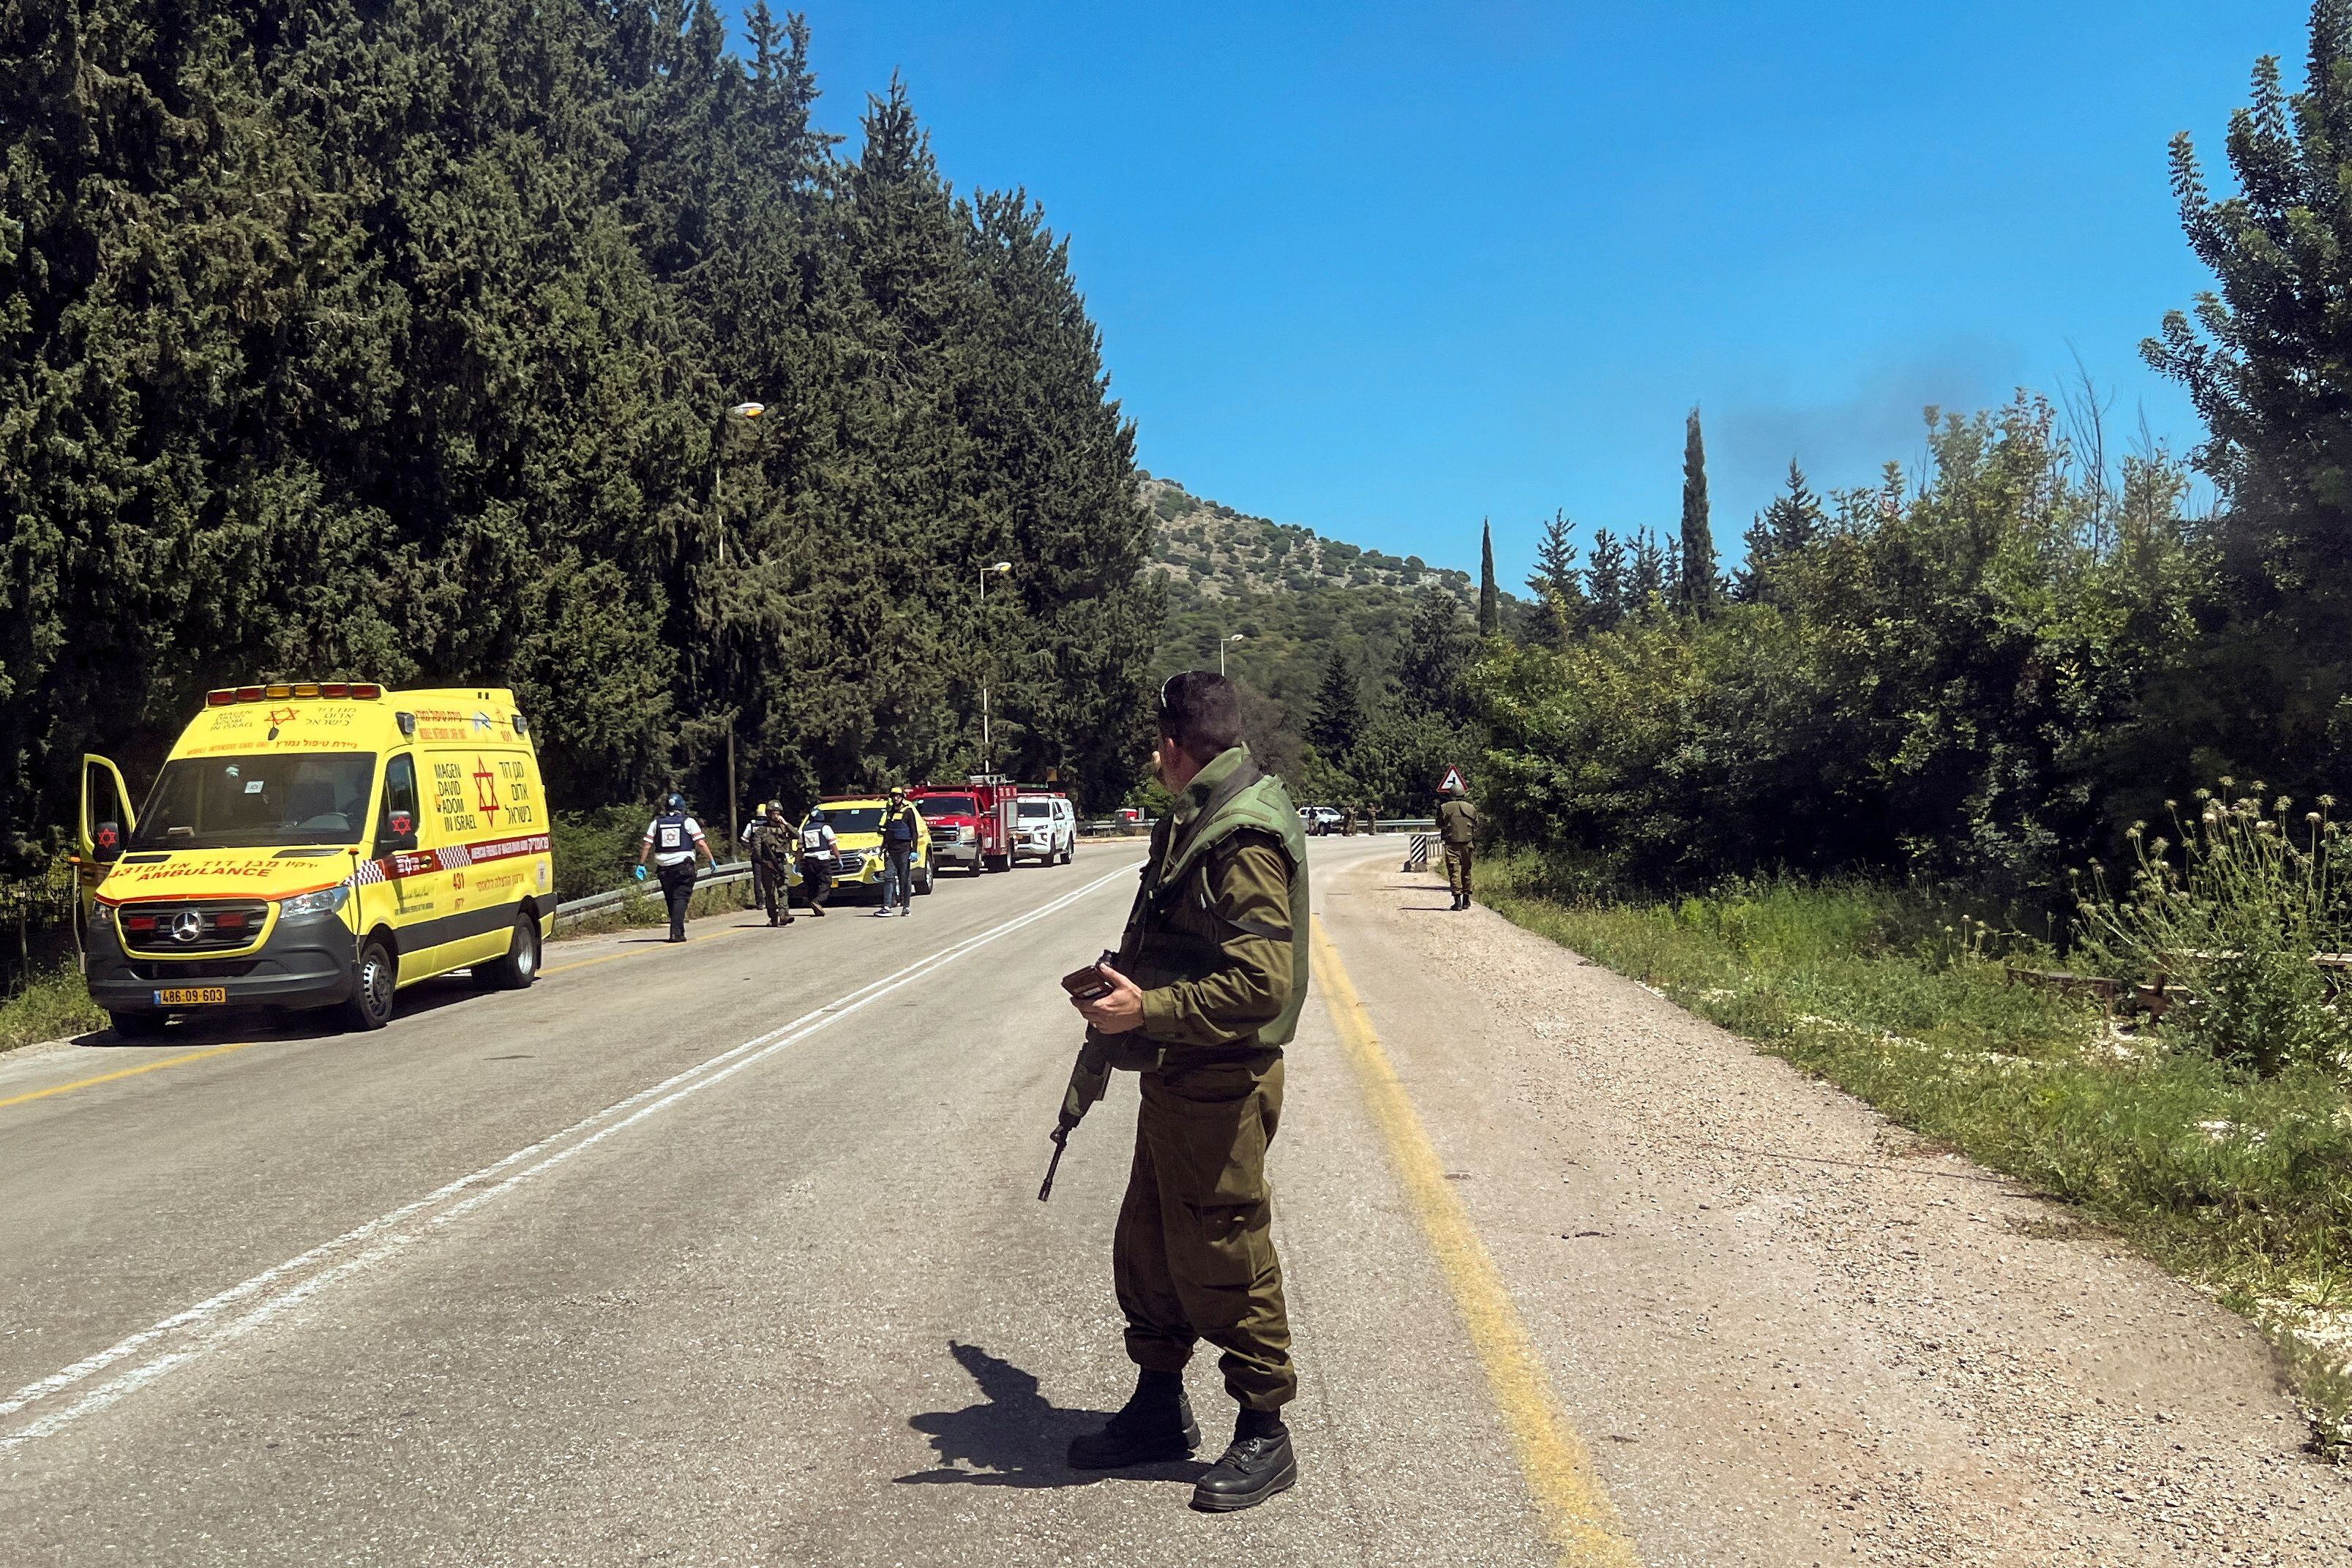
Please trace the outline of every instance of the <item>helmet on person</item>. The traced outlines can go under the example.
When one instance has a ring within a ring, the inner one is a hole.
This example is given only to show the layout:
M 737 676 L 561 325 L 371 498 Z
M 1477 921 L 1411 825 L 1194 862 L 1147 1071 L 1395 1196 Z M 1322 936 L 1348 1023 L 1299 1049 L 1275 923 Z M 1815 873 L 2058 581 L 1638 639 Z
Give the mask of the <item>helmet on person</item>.
M 673 791 L 667 796 L 664 804 L 667 810 L 673 812 L 683 812 L 687 808 L 687 802 L 682 794 Z
M 907 794 L 906 787 L 902 784 L 893 784 L 888 790 L 889 798 L 895 800 L 903 800 Z

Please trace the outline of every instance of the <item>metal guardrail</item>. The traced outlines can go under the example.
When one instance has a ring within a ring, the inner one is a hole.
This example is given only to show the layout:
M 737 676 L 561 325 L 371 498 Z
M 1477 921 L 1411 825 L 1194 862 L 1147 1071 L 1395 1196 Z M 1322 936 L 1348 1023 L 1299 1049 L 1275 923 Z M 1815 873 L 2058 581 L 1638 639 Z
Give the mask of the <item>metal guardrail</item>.
M 641 895 L 657 897 L 656 884 L 651 881 L 558 904 L 554 915 L 557 928 L 593 915 L 621 907 L 632 897 Z M 698 873 L 696 884 L 697 891 L 709 886 L 723 885 L 749 879 L 752 872 L 749 862 L 735 862 L 712 867 Z
M 1158 819 L 1143 819 L 1134 821 L 1123 822 L 1115 819 L 1084 820 L 1077 824 L 1077 831 L 1081 837 L 1139 836 L 1148 835 L 1156 825 Z

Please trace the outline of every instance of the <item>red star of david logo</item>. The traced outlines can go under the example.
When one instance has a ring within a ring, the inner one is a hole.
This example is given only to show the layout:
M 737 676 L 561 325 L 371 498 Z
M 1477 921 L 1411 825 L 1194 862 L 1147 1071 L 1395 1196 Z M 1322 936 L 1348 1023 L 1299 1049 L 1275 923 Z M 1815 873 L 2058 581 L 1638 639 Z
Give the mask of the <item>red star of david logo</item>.
M 497 802 L 496 776 L 478 755 L 477 768 L 471 776 L 477 783 L 478 808 L 487 816 L 494 819 L 499 810 Z
M 289 706 L 281 708 L 272 708 L 267 716 L 271 726 L 282 726 L 299 715 L 298 709 Z

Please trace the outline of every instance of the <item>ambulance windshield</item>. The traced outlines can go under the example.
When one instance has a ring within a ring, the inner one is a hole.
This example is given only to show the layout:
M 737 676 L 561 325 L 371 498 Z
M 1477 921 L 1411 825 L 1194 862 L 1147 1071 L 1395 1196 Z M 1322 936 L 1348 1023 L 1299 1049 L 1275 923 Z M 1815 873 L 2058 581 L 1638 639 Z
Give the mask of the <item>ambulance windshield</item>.
M 131 840 L 134 848 L 163 851 L 353 844 L 362 839 L 375 771 L 374 754 L 273 754 L 180 758 L 165 763 Z

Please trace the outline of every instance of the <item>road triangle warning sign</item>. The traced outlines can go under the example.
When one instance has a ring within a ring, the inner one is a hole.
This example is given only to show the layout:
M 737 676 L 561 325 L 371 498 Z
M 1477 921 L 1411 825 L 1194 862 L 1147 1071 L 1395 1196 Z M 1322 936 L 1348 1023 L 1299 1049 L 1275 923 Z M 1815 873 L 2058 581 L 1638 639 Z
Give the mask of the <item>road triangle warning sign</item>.
M 1466 780 L 1458 767 L 1448 766 L 1438 786 L 1440 793 L 1448 793 L 1457 790 L 1466 791 Z

